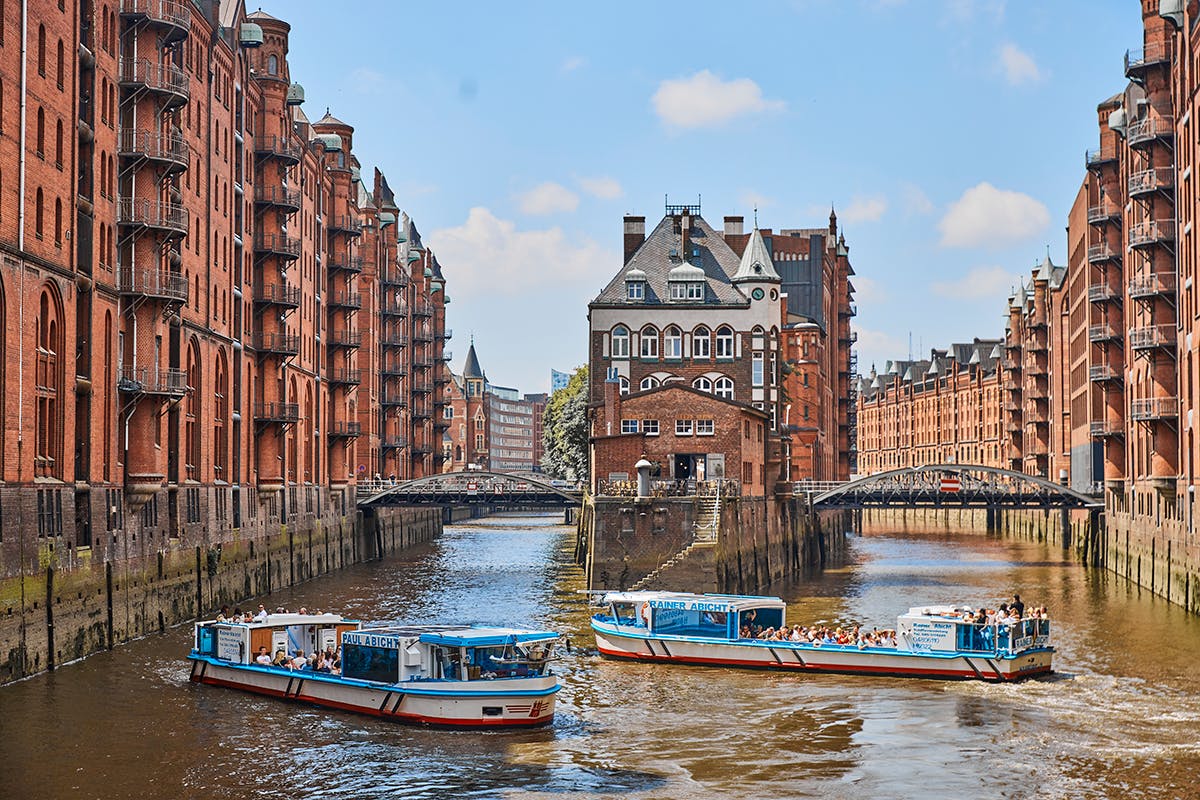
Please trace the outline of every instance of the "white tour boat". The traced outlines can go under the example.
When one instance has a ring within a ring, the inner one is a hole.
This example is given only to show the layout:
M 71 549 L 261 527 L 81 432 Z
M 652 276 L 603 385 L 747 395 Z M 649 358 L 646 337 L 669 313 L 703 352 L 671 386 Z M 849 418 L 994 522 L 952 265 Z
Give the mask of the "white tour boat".
M 660 662 L 772 669 L 799 672 L 828 672 L 928 678 L 1009 681 L 1051 673 L 1050 620 L 1029 619 L 999 624 L 976 624 L 962 618 L 969 609 L 949 606 L 914 607 L 898 618 L 894 639 L 882 646 L 750 638 L 749 631 L 785 628 L 786 605 L 780 598 L 770 597 L 634 591 L 605 593 L 601 600 L 607 611 L 594 615 L 590 623 L 601 653 L 614 657 Z
M 334 614 L 287 614 L 268 614 L 264 620 L 244 623 L 214 620 L 196 623 L 190 679 L 195 682 L 225 686 L 277 697 L 365 713 L 396 721 L 443 726 L 495 727 L 542 725 L 553 720 L 558 680 L 549 668 L 561 636 L 553 632 L 490 627 L 420 625 L 368 627 Z M 307 654 L 341 648 L 341 674 L 258 663 L 260 653 Z

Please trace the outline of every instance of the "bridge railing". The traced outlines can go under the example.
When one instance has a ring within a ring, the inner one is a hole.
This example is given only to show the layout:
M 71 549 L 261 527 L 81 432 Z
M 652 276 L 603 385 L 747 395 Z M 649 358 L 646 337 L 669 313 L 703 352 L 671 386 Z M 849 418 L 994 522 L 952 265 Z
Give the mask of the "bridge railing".
M 739 496 L 741 487 L 737 480 L 725 479 L 708 481 L 659 479 L 650 481 L 650 497 L 688 497 L 714 495 L 719 494 L 724 497 Z M 638 493 L 637 479 L 616 481 L 601 480 L 598 484 L 597 496 L 636 497 Z

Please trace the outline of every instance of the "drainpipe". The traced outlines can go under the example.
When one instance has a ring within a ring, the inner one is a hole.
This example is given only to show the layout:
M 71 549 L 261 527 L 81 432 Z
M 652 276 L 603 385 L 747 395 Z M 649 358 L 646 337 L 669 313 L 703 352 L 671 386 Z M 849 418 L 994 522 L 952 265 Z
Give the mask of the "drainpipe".
M 21 19 L 20 127 L 19 164 L 18 249 L 22 256 L 19 285 L 19 335 L 24 337 L 25 329 L 24 315 L 25 305 L 25 271 L 23 262 L 25 249 L 26 168 L 27 130 L 27 60 L 28 38 L 28 0 L 22 0 Z M 18 430 L 17 434 L 18 480 L 24 463 L 23 456 L 24 365 L 25 359 L 23 353 L 18 360 Z

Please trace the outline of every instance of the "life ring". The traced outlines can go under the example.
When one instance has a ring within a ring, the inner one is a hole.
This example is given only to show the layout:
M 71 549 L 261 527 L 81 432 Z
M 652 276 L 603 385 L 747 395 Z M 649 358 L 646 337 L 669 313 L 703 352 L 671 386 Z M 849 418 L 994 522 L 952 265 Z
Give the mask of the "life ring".
M 648 601 L 644 601 L 640 609 L 640 616 L 648 628 L 650 624 L 651 614 L 651 608 Z

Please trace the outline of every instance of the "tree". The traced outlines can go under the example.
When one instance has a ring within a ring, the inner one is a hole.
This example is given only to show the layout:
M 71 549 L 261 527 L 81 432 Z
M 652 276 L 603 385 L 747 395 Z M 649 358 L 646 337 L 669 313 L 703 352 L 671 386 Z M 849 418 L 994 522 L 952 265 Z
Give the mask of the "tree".
M 589 438 L 587 414 L 588 386 L 588 369 L 585 364 L 574 371 L 566 387 L 555 392 L 551 397 L 545 408 L 543 420 L 543 438 L 544 454 L 542 466 L 544 472 L 554 478 L 576 482 L 587 481 L 589 472 Z

